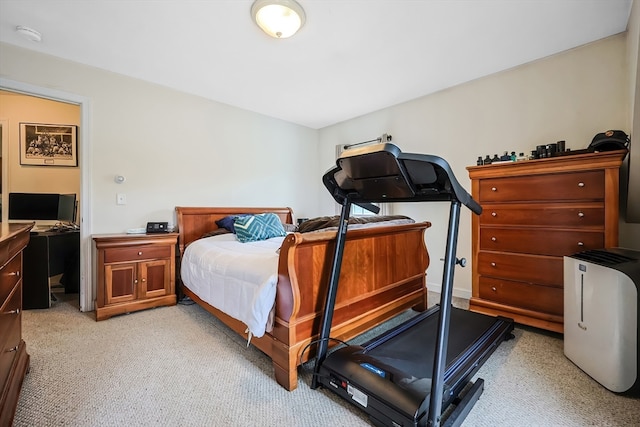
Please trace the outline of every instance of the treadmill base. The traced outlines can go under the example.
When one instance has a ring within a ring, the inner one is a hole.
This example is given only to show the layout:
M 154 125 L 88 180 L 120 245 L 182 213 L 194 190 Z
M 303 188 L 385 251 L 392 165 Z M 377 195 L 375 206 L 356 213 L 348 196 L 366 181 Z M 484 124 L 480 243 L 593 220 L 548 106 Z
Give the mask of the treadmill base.
M 325 387 L 366 412 L 375 426 L 426 426 L 429 409 L 429 395 L 432 387 L 433 357 L 440 306 L 435 306 L 361 346 L 349 346 L 341 348 L 329 354 L 320 369 L 317 380 Z M 451 307 L 451 330 L 448 347 L 452 354 L 447 360 L 444 382 L 442 415 L 446 416 L 445 425 L 455 426 L 461 424 L 483 391 L 485 382 L 478 378 L 474 383 L 471 379 L 502 341 L 513 338 L 513 323 L 511 319 L 495 317 Z

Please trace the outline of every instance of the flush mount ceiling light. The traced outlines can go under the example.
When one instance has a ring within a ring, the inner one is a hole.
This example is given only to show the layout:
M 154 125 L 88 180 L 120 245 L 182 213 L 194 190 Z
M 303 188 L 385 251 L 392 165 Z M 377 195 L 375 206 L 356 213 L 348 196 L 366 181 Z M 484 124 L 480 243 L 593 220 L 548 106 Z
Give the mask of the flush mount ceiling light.
M 27 39 L 28 40 L 35 42 L 41 42 L 42 38 L 42 37 L 41 33 L 34 29 L 25 26 L 19 25 L 18 27 L 17 25 L 15 31 L 23 37 Z
M 251 15 L 258 26 L 267 34 L 275 38 L 286 38 L 293 35 L 304 25 L 306 17 L 303 9 L 295 0 L 256 0 L 251 7 Z

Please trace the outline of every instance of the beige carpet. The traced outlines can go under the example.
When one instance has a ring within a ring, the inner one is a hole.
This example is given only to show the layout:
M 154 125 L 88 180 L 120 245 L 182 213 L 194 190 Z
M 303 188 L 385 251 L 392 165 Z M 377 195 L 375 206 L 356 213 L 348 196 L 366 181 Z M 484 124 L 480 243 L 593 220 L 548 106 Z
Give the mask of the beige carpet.
M 311 374 L 303 369 L 298 389 L 293 392 L 284 391 L 274 380 L 270 361 L 254 348 L 245 348 L 245 342 L 196 305 L 182 305 L 154 309 L 95 322 L 93 313 L 79 313 L 75 299 L 62 297 L 51 309 L 24 311 L 23 333 L 31 359 L 31 369 L 25 380 L 14 422 L 16 426 L 370 426 L 365 414 L 326 391 L 309 389 Z M 638 426 L 640 419 L 640 399 L 619 396 L 608 391 L 590 378 L 564 357 L 561 336 L 518 327 L 515 332 L 516 338 L 501 345 L 478 374 L 485 380 L 485 391 L 463 425 L 470 426 Z

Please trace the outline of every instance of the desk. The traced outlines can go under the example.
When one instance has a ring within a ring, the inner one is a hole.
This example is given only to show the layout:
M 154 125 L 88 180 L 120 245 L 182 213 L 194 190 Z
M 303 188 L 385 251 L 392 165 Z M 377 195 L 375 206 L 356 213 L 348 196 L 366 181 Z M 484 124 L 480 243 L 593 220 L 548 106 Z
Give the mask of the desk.
M 63 274 L 61 281 L 65 289 L 65 293 L 79 293 L 80 241 L 80 231 L 67 231 L 65 232 L 31 232 L 29 243 L 23 253 L 23 309 L 49 308 L 51 304 L 51 293 L 49 278 L 59 274 Z

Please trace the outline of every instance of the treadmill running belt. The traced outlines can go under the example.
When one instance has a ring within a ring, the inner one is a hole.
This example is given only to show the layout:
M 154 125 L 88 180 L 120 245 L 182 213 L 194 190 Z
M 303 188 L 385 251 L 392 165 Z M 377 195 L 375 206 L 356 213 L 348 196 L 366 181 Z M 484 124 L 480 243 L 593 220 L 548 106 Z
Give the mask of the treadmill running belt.
M 435 352 L 436 333 L 438 325 L 438 315 L 431 315 L 422 320 L 417 326 L 406 330 L 402 333 L 370 349 L 365 348 L 363 353 L 386 364 L 393 366 L 397 371 L 404 372 L 407 377 L 424 378 L 431 378 L 433 371 L 433 363 Z M 465 353 L 467 349 L 495 323 L 495 318 L 489 317 L 472 312 L 458 309 L 453 309 L 451 314 L 446 365 L 450 366 L 453 360 L 458 356 Z

